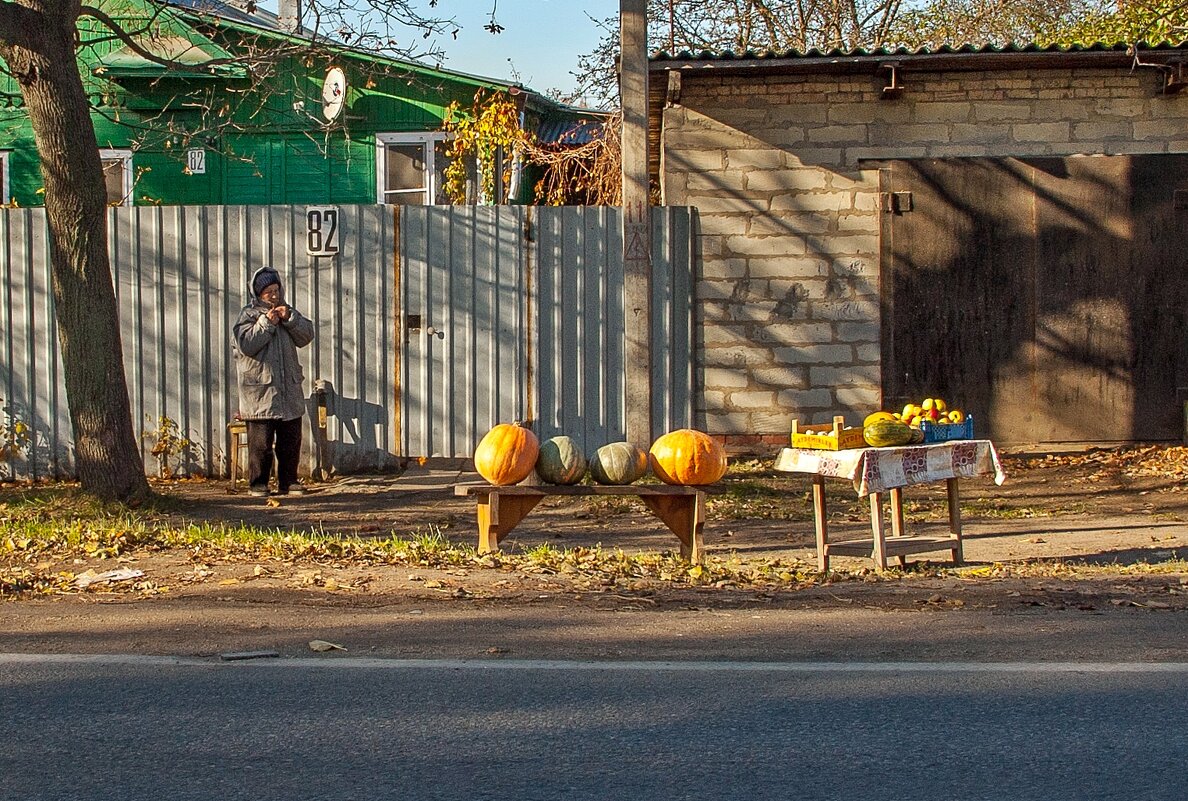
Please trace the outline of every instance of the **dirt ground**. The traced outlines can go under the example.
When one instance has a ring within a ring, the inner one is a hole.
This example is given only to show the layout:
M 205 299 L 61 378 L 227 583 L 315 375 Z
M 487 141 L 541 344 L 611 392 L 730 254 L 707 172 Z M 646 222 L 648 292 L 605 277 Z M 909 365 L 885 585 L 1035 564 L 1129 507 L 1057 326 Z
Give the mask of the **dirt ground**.
M 876 575 L 869 559 L 836 558 L 830 579 L 778 584 L 718 582 L 708 584 L 589 575 L 528 562 L 497 558 L 445 566 L 359 562 L 319 553 L 309 558 L 236 557 L 200 549 L 137 550 L 114 559 L 76 558 L 36 566 L 47 571 L 140 570 L 138 581 L 95 585 L 83 592 L 40 594 L 0 603 L 0 650 L 204 654 L 269 647 L 297 656 L 312 638 L 348 641 L 353 650 L 393 656 L 634 656 L 688 658 L 712 653 L 743 658 L 814 658 L 852 653 L 883 658 L 948 658 L 955 654 L 1007 660 L 1029 651 L 1043 658 L 1111 659 L 1125 653 L 1152 659 L 1188 658 L 1188 570 L 1188 449 L 1155 447 L 1052 456 L 1003 455 L 1006 483 L 971 478 L 961 484 L 967 572 L 950 571 L 947 551 L 909 557 L 909 570 Z M 258 499 L 213 479 L 159 483 L 165 522 L 257 527 L 367 538 L 438 536 L 459 544 L 476 542 L 474 500 L 453 495 L 453 484 L 479 480 L 463 470 L 414 466 L 399 475 L 351 476 L 316 485 L 305 498 Z M 808 479 L 772 471 L 770 460 L 736 464 L 726 479 L 711 488 L 705 535 L 708 565 L 783 566 L 813 573 L 816 558 Z M 636 501 L 549 498 L 503 541 L 505 553 L 600 547 L 647 555 L 677 551 L 678 540 Z M 829 484 L 830 533 L 839 537 L 869 533 L 870 512 L 845 481 Z M 944 485 L 911 488 L 904 493 L 909 530 L 945 529 Z M 925 638 L 919 613 L 931 613 Z
M 1188 448 L 1147 448 L 1047 456 L 1003 455 L 1007 481 L 998 487 L 988 477 L 962 481 L 966 566 L 1021 566 L 1071 561 L 1091 568 L 1065 580 L 1055 571 L 1040 570 L 1030 579 L 1014 576 L 993 581 L 961 583 L 965 600 L 1045 590 L 1046 603 L 1063 604 L 1061 586 L 1075 587 L 1071 603 L 1126 604 L 1134 593 L 1170 608 L 1188 607 L 1188 578 L 1177 571 L 1127 576 L 1121 597 L 1117 571 L 1106 569 L 1097 577 L 1091 566 L 1130 566 L 1165 563 L 1188 557 Z M 413 467 L 398 475 L 349 476 L 313 486 L 307 497 L 260 499 L 235 491 L 224 481 L 184 481 L 161 485 L 171 523 L 198 522 L 376 538 L 434 535 L 460 544 L 477 542 L 474 499 L 454 496 L 453 485 L 482 479 L 460 469 Z M 579 594 L 589 587 L 561 576 L 525 576 L 505 570 L 412 570 L 396 567 L 287 563 L 260 566 L 246 563 L 204 567 L 210 573 L 197 582 L 193 554 L 146 554 L 160 583 L 229 586 L 237 582 L 261 592 L 330 586 L 358 590 L 343 596 L 356 602 L 402 595 L 520 598 L 533 587 Z M 736 466 L 722 483 L 709 488 L 709 519 L 704 529 L 709 563 L 817 565 L 808 478 L 771 471 L 769 461 L 757 460 Z M 635 499 L 547 498 L 502 543 L 505 553 L 525 552 L 543 545 L 561 549 L 600 547 L 638 553 L 677 552 L 679 541 Z M 882 605 L 917 604 L 946 583 L 926 568 L 946 566 L 949 554 L 943 551 L 908 558 L 927 569 L 908 572 L 909 597 L 887 582 L 869 582 L 868 602 Z M 830 531 L 833 539 L 869 535 L 869 503 L 858 499 L 847 482 L 829 484 Z M 948 527 L 943 483 L 905 490 L 905 507 L 910 531 L 943 531 Z M 688 603 L 687 589 L 654 585 L 645 588 L 654 603 Z M 870 572 L 871 560 L 836 556 L 831 566 L 844 569 L 850 582 Z M 797 602 L 812 599 L 812 592 L 800 592 Z
M 1167 560 L 1188 552 L 1188 449 L 1152 447 L 1057 455 L 1002 454 L 1007 480 L 999 487 L 989 478 L 964 479 L 961 485 L 966 561 L 971 564 L 1065 558 L 1101 563 Z M 159 484 L 156 489 L 171 500 L 169 515 L 175 523 L 194 521 L 366 537 L 439 535 L 457 543 L 476 543 L 475 500 L 453 495 L 454 484 L 482 482 L 476 474 L 460 469 L 435 469 L 414 466 L 398 475 L 353 475 L 314 485 L 304 498 L 253 499 L 224 481 L 183 481 Z M 808 477 L 772 471 L 768 460 L 755 460 L 736 466 L 722 483 L 709 487 L 709 519 L 704 529 L 709 556 L 816 560 Z M 542 545 L 563 548 L 600 546 L 634 552 L 673 550 L 679 543 L 636 499 L 599 500 L 547 498 L 503 541 L 504 550 L 527 550 Z M 831 537 L 861 536 L 869 533 L 869 505 L 856 497 L 848 482 L 836 481 L 828 486 Z M 947 526 L 943 483 L 905 489 L 905 508 L 911 530 L 943 530 Z M 861 566 L 870 561 L 842 557 L 838 565 Z M 945 552 L 919 557 L 943 561 Z

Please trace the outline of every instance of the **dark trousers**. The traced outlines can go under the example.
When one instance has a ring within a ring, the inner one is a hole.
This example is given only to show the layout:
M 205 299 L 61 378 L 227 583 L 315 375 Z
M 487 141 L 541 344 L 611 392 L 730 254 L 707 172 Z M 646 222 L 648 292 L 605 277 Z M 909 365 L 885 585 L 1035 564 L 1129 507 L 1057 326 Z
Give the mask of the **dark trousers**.
M 278 489 L 283 492 L 296 482 L 302 438 L 303 418 L 297 418 L 290 420 L 247 420 L 248 468 L 249 485 L 254 489 L 266 489 L 270 478 L 274 451 L 277 464 Z

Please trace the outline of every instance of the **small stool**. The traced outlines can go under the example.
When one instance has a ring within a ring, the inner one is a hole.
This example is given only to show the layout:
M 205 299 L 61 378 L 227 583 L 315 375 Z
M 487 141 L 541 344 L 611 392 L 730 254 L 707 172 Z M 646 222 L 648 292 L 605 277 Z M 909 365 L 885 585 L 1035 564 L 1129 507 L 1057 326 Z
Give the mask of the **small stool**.
M 240 458 L 246 459 L 248 449 L 247 430 L 246 422 L 239 420 L 235 420 L 227 424 L 228 438 L 229 473 L 232 487 L 235 487 L 242 473 L 246 473 L 246 464 Z

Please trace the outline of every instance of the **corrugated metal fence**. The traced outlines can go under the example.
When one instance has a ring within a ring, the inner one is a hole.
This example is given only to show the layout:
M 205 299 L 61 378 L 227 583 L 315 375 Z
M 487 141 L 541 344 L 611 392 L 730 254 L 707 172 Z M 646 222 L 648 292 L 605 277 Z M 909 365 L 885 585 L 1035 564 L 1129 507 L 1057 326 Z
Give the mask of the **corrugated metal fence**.
M 340 472 L 389 467 L 409 456 L 468 457 L 479 437 L 497 421 L 531 420 L 541 437 L 566 432 L 588 449 L 623 436 L 625 400 L 620 210 L 604 208 L 339 206 L 339 253 L 335 256 L 307 256 L 307 208 L 303 206 L 228 207 L 140 207 L 111 209 L 109 230 L 134 426 L 143 433 L 146 470 L 159 468 L 150 450 L 163 420 L 173 422 L 191 444 L 173 469 L 219 475 L 226 471 L 226 426 L 238 406 L 229 331 L 248 295 L 246 277 L 261 264 L 279 268 L 292 303 L 315 321 L 318 335 L 303 356 L 313 425 L 318 419 L 312 392 L 315 380 L 326 385 L 328 450 L 319 457 Z M 72 471 L 71 436 L 53 315 L 44 209 L 0 211 L 0 326 L 7 333 L 0 347 L 0 435 L 19 422 L 30 427 L 34 439 L 0 465 L 5 473 L 24 477 L 63 476 Z M 692 298 L 694 217 L 690 208 L 658 208 L 653 211 L 653 423 L 656 434 L 692 422 Z M 318 437 L 306 436 L 310 457 Z

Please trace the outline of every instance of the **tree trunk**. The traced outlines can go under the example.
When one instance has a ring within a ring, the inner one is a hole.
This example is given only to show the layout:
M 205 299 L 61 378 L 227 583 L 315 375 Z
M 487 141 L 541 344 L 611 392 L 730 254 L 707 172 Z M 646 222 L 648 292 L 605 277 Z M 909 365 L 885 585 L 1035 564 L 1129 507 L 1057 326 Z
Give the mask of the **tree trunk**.
M 133 429 L 122 357 L 117 307 L 107 246 L 106 194 L 96 137 L 74 50 L 78 3 L 45 4 L 52 12 L 43 11 L 44 24 L 35 37 L 5 49 L 4 55 L 20 85 L 37 144 L 45 186 L 45 203 L 51 239 L 52 282 L 68 403 L 73 427 L 78 475 L 84 490 L 106 500 L 139 501 L 150 493 Z

